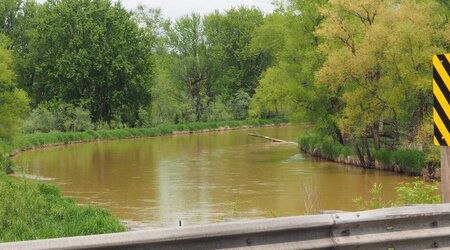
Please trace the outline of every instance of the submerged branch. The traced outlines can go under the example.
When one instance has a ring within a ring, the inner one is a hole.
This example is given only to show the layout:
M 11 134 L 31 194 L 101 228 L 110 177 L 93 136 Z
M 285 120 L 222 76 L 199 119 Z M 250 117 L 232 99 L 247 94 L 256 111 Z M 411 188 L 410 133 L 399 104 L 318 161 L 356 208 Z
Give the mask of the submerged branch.
M 256 137 L 261 138 L 272 141 L 273 142 L 281 143 L 292 144 L 299 145 L 295 142 L 282 140 L 280 139 L 273 138 L 266 136 L 254 133 L 248 133 L 248 136 Z

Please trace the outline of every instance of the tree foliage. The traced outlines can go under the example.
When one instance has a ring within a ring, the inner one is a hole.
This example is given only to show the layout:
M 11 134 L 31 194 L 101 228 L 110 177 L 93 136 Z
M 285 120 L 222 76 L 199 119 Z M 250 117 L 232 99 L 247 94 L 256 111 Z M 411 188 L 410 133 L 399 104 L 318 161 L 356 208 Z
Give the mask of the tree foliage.
M 207 52 L 206 41 L 204 34 L 203 20 L 199 14 L 193 13 L 189 15 L 184 16 L 176 20 L 174 24 L 166 27 L 167 48 L 170 55 L 170 67 L 175 81 L 179 83 L 194 102 L 196 121 L 200 121 L 205 108 L 205 98 L 207 98 L 207 91 L 210 80 L 209 69 L 209 60 Z
M 230 119 L 245 119 L 249 117 L 290 117 L 297 121 L 312 123 L 317 131 L 345 145 L 352 145 L 366 166 L 373 166 L 372 144 L 376 151 L 382 148 L 394 149 L 404 142 L 410 144 L 426 140 L 431 135 L 424 132 L 430 120 L 432 95 L 429 80 L 431 70 L 429 66 L 430 55 L 447 51 L 450 47 L 449 9 L 447 1 L 433 0 L 387 0 L 323 0 L 317 1 L 297 0 L 277 1 L 275 13 L 265 15 L 257 8 L 237 7 L 222 12 L 218 11 L 204 16 L 194 13 L 172 20 L 165 18 L 160 10 L 140 6 L 133 12 L 126 11 L 120 4 L 105 0 L 68 0 L 48 1 L 42 4 L 29 0 L 2 0 L 0 4 L 0 32 L 6 35 L 10 41 L 6 47 L 12 51 L 14 75 L 19 87 L 27 91 L 35 108 L 42 103 L 70 105 L 87 111 L 96 127 L 111 126 L 152 126 L 158 124 Z M 44 119 L 46 113 L 39 109 L 31 117 L 41 114 Z
M 259 76 L 265 69 L 270 61 L 269 55 L 261 50 L 251 50 L 251 41 L 256 29 L 262 24 L 264 17 L 260 10 L 253 8 L 240 7 L 228 10 L 224 13 L 216 12 L 205 17 L 205 33 L 212 65 L 211 70 L 213 91 L 219 92 L 228 97 L 241 90 L 251 95 L 253 94 L 258 83 Z
M 253 37 L 252 47 L 268 51 L 274 56 L 274 64 L 263 73 L 255 94 L 252 99 L 250 115 L 256 117 L 288 115 L 297 120 L 314 123 L 314 128 L 324 135 L 330 135 L 341 144 L 353 146 L 362 164 L 368 167 L 374 167 L 373 147 L 376 151 L 382 148 L 394 149 L 404 143 L 409 145 L 430 136 L 425 136 L 422 128 L 430 127 L 423 124 L 430 122 L 432 100 L 430 79 L 431 75 L 430 61 L 431 55 L 447 52 L 449 48 L 450 33 L 448 4 L 441 1 L 415 1 L 411 0 L 395 1 L 367 0 L 362 1 L 342 0 L 314 1 L 292 0 L 278 3 L 277 12 L 268 16 Z
M 30 91 L 36 103 L 61 101 L 88 108 L 92 115 L 94 121 L 104 120 L 109 121 L 116 115 L 120 116 L 123 120 L 132 125 L 137 120 L 137 111 L 140 106 L 150 104 L 150 92 L 153 76 L 153 63 L 150 49 L 151 38 L 144 33 L 131 18 L 131 14 L 124 9 L 119 3 L 112 3 L 108 0 L 66 0 L 47 2 L 42 6 L 36 21 L 36 31 L 39 35 L 33 38 L 30 50 L 34 58 L 34 66 L 32 70 L 34 75 Z
M 12 63 L 12 53 L 7 49 L 9 41 L 6 37 L 0 34 L 0 139 L 11 140 L 18 134 L 21 132 L 21 122 L 27 115 L 29 99 L 28 98 L 26 92 L 16 87 L 14 71 L 11 67 Z
M 336 121 L 340 131 L 355 148 L 362 162 L 369 166 L 373 166 L 373 158 L 369 150 L 369 140 L 373 140 L 376 149 L 380 149 L 383 143 L 392 147 L 399 143 L 401 137 L 406 136 L 411 143 L 414 139 L 423 120 L 431 111 L 432 101 L 430 80 L 431 70 L 429 66 L 430 56 L 439 53 L 445 47 L 446 20 L 443 16 L 437 15 L 440 6 L 433 2 L 429 1 L 419 3 L 415 1 L 389 1 L 367 0 L 357 4 L 352 1 L 330 1 L 329 5 L 321 11 L 327 19 L 315 33 L 325 39 L 320 49 L 328 56 L 323 66 L 317 73 L 318 84 L 326 87 L 329 92 L 334 92 L 343 104 L 339 110 L 340 114 Z

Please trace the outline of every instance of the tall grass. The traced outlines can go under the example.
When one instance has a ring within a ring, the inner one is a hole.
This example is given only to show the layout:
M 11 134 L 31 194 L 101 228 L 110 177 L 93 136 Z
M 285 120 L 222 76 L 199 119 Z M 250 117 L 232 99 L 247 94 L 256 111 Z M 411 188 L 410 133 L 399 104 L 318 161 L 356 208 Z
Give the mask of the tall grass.
M 425 153 L 421 151 L 413 149 L 406 149 L 388 150 L 386 149 L 376 150 L 372 148 L 373 155 L 378 162 L 388 166 L 397 165 L 404 170 L 414 170 L 418 173 L 428 165 L 431 164 Z M 341 145 L 328 136 L 321 136 L 311 133 L 311 134 L 299 136 L 298 141 L 300 148 L 321 157 L 324 157 L 330 159 L 336 159 L 339 157 L 354 156 L 356 157 L 353 147 Z
M 86 206 L 77 206 L 72 199 L 63 198 L 57 188 L 47 184 L 37 183 L 30 180 L 23 179 L 15 180 L 0 172 L 0 242 L 28 240 L 85 235 L 119 232 L 125 231 L 125 227 L 109 212 L 102 209 Z
M 351 147 L 342 145 L 334 141 L 331 137 L 327 136 L 319 136 L 315 134 L 306 134 L 308 135 L 303 135 L 298 138 L 298 141 L 300 148 L 307 151 L 323 157 L 331 158 L 344 157 L 349 156 L 354 154 L 354 149 Z
M 428 163 L 427 156 L 424 152 L 413 149 L 400 149 L 391 151 L 384 149 L 375 152 L 374 155 L 375 159 L 380 162 L 387 165 L 397 165 L 403 168 L 410 168 L 417 171 L 420 171 L 427 166 Z

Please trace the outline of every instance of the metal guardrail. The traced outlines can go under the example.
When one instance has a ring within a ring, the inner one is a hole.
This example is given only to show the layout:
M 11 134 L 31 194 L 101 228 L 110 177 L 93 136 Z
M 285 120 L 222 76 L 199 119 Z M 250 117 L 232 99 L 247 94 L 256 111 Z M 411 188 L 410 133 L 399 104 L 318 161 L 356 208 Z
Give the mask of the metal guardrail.
M 450 204 L 440 204 L 436 205 L 422 205 L 357 212 L 303 216 L 231 222 L 197 226 L 192 226 L 170 229 L 163 229 L 77 237 L 31 241 L 7 243 L 0 244 L 0 249 L 118 249 L 274 249 L 396 249 L 422 249 L 450 247 Z

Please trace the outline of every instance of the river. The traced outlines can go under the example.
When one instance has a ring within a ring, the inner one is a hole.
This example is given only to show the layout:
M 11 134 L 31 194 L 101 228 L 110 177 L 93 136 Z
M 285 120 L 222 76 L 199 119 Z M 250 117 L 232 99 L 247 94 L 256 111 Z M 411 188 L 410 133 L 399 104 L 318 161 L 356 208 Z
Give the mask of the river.
M 394 187 L 401 182 L 414 180 L 412 178 L 388 172 L 370 170 L 318 160 L 301 153 L 295 145 L 274 143 L 263 139 L 246 136 L 252 129 L 223 132 L 89 143 L 36 150 L 21 153 L 13 159 L 16 164 L 22 166 L 28 174 L 40 177 L 43 181 L 57 185 L 66 196 L 73 197 L 77 203 L 96 205 L 107 209 L 123 220 L 140 222 L 151 227 L 173 227 L 180 219 L 184 225 L 202 224 L 222 221 L 227 218 L 258 218 L 278 215 L 289 216 L 310 213 L 320 210 L 355 210 L 353 199 L 358 196 L 368 197 L 368 190 L 374 182 L 383 184 L 383 195 L 388 199 L 395 199 Z M 293 141 L 304 129 L 294 126 L 288 127 L 257 128 L 255 132 L 277 138 Z

